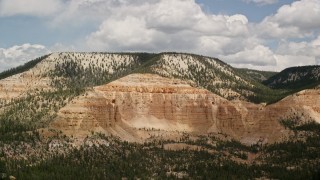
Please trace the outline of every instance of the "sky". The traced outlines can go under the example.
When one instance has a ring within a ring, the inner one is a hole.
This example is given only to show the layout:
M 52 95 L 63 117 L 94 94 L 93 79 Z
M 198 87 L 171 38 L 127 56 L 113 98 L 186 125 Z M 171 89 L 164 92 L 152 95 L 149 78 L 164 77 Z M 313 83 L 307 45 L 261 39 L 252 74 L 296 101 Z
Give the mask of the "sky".
M 279 71 L 291 66 L 320 65 L 320 0 L 0 0 L 0 72 L 10 68 L 15 67 L 40 56 L 53 52 L 80 51 L 90 52 L 94 51 L 111 52 L 188 52 L 217 58 L 236 67 L 264 70 Z

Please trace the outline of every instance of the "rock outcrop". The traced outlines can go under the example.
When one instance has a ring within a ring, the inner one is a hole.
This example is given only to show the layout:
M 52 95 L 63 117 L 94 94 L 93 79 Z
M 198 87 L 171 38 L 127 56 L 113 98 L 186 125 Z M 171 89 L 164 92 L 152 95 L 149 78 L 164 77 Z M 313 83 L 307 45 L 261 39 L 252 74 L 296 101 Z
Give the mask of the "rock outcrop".
M 76 99 L 68 105 L 60 110 L 58 117 L 50 127 L 59 129 L 69 134 L 75 135 L 81 133 L 85 134 L 94 131 L 98 131 L 117 135 L 128 140 L 140 139 L 139 135 L 135 133 L 135 129 L 144 128 L 157 130 L 174 131 L 183 131 L 191 133 L 223 133 L 229 135 L 246 143 L 253 143 L 258 141 L 271 142 L 278 140 L 286 136 L 287 131 L 278 123 L 280 119 L 287 118 L 298 115 L 319 121 L 320 116 L 319 112 L 320 102 L 319 90 L 307 90 L 288 97 L 281 101 L 275 104 L 267 106 L 241 101 L 229 101 L 204 89 L 193 88 L 185 82 L 181 80 L 164 78 L 157 75 L 149 74 L 132 74 L 105 85 L 96 87 L 82 96 Z

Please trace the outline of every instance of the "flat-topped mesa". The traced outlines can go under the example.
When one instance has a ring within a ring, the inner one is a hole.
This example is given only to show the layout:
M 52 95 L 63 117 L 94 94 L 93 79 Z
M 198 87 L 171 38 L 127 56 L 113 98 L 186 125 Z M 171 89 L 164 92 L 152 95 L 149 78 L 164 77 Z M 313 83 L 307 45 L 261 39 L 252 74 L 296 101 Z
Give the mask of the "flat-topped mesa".
M 278 120 L 281 114 L 278 114 L 272 118 L 268 118 L 267 110 L 265 106 L 240 101 L 234 102 L 229 101 L 206 90 L 192 87 L 185 82 L 181 80 L 165 78 L 152 74 L 132 74 L 105 85 L 96 87 L 93 90 L 78 98 L 59 111 L 57 119 L 52 123 L 51 127 L 62 130 L 67 134 L 75 135 L 81 132 L 85 132 L 98 131 L 118 135 L 124 139 L 131 137 L 141 138 L 133 131 L 138 128 L 157 129 L 168 131 L 182 131 L 205 134 L 212 132 L 218 133 L 219 132 L 227 134 L 237 139 L 243 139 L 246 141 L 255 142 L 262 138 L 267 142 L 272 142 L 279 139 L 283 134 L 283 127 L 279 124 Z

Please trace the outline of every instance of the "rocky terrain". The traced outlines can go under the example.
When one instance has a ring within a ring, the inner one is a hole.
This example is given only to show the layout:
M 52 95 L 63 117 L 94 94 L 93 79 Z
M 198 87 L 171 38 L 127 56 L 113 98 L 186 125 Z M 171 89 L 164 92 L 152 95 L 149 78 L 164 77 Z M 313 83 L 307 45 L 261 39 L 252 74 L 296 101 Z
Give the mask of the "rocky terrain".
M 306 150 L 298 150 L 306 154 L 319 147 L 314 139 L 318 136 L 317 123 L 320 123 L 320 90 L 317 86 L 318 80 L 313 75 L 317 69 L 313 68 L 309 71 L 305 69 L 305 73 L 292 75 L 285 81 L 295 88 L 288 89 L 274 88 L 273 84 L 263 85 L 261 81 L 268 78 L 265 82 L 271 81 L 279 83 L 284 79 L 273 80 L 278 76 L 287 72 L 287 70 L 276 75 L 272 72 L 261 72 L 252 70 L 236 69 L 215 58 L 183 53 L 162 53 L 158 54 L 136 53 L 54 53 L 37 60 L 33 63 L 0 73 L 0 148 L 0 171 L 3 158 L 10 163 L 6 165 L 9 172 L 17 172 L 16 167 L 22 165 L 20 159 L 27 163 L 24 167 L 29 168 L 30 163 L 42 166 L 42 162 L 51 161 L 49 157 L 61 158 L 64 154 L 83 153 L 79 149 L 84 148 L 90 152 L 96 152 L 91 147 L 109 148 L 111 143 L 115 151 L 132 146 L 127 151 L 134 154 L 134 148 L 146 148 L 148 153 L 154 148 L 165 153 L 173 148 L 179 151 L 186 149 L 212 154 L 218 162 L 234 162 L 246 164 L 259 163 L 268 166 L 268 162 L 277 158 L 276 154 L 272 154 L 272 146 L 287 147 L 294 147 L 291 143 L 305 143 Z M 165 176 L 190 176 L 185 171 L 168 171 Z M 300 79 L 308 79 L 313 82 L 312 86 L 294 84 Z M 317 158 L 309 166 L 316 167 L 318 163 Z M 278 168 L 288 168 L 289 164 L 280 164 Z M 306 160 L 301 158 L 299 168 Z M 255 177 L 262 177 L 263 173 L 257 173 Z M 159 157 L 157 153 L 149 158 Z M 241 169 L 236 163 L 231 165 Z M 268 171 L 271 178 L 272 171 Z M 167 165 L 172 168 L 176 165 Z M 292 81 L 293 76 L 296 81 Z
M 255 104 L 239 100 L 229 101 L 206 90 L 192 87 L 185 82 L 177 79 L 170 79 L 150 74 L 131 74 L 105 85 L 95 87 L 84 95 L 75 99 L 59 111 L 57 119 L 52 124 L 52 128 L 61 130 L 70 133 L 75 136 L 80 133 L 88 134 L 92 131 L 97 131 L 117 135 L 127 140 L 139 140 L 142 138 L 149 138 L 144 136 L 141 137 L 136 133 L 137 129 L 142 128 L 171 131 L 178 131 L 201 134 L 214 133 L 221 133 L 226 134 L 245 143 L 253 144 L 259 141 L 268 142 L 273 142 L 285 138 L 287 133 L 280 124 L 278 120 L 299 116 L 305 121 L 312 120 L 320 121 L 320 90 L 306 90 L 290 96 L 272 105 Z

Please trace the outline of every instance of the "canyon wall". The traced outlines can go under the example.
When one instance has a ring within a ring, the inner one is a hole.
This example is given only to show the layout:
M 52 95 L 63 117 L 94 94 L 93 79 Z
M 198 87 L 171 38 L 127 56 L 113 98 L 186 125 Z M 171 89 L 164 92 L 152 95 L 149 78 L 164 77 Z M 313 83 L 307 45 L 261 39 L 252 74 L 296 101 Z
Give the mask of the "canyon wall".
M 206 90 L 192 87 L 182 80 L 164 78 L 157 75 L 149 74 L 132 74 L 105 85 L 96 87 L 76 99 L 65 107 L 61 109 L 56 120 L 52 123 L 51 127 L 55 128 L 74 135 L 94 131 L 99 131 L 118 135 L 125 139 L 134 137 L 139 138 L 139 134 L 135 134 L 135 129 L 145 128 L 149 129 L 169 131 L 179 131 L 202 134 L 211 133 L 223 133 L 229 135 L 246 143 L 253 143 L 258 141 L 269 142 L 280 140 L 286 136 L 287 132 L 279 123 L 280 119 L 288 118 L 298 115 L 306 119 L 313 119 L 319 121 L 319 113 L 320 101 L 319 90 L 306 90 L 286 98 L 278 103 L 268 106 L 255 104 L 242 101 L 229 101 Z

